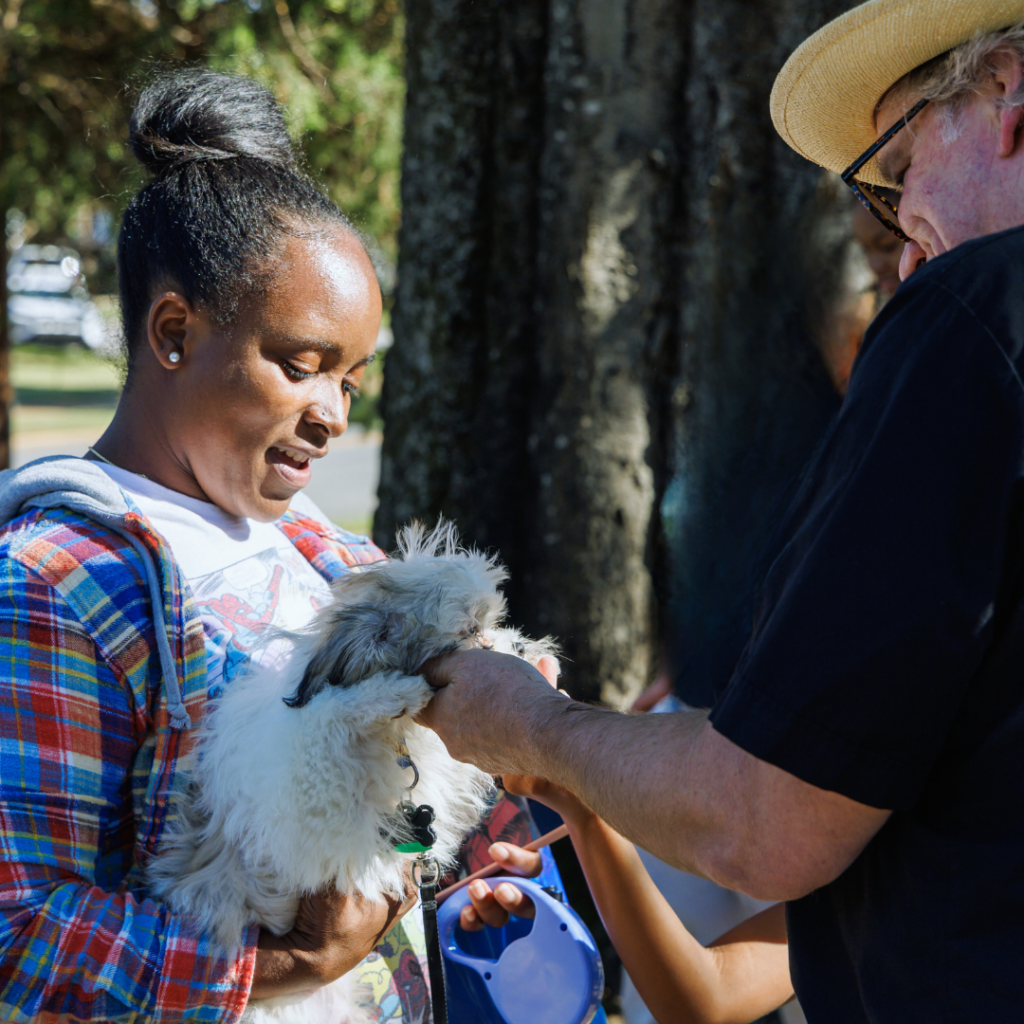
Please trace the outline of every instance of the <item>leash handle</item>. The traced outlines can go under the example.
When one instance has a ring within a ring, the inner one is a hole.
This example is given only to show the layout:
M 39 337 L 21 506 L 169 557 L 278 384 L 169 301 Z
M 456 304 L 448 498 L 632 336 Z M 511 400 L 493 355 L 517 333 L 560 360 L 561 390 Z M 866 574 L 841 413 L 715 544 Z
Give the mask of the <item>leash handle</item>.
M 428 965 L 431 997 L 432 1024 L 448 1024 L 445 975 L 437 921 L 436 885 L 440 875 L 439 867 L 434 859 L 421 855 L 414 864 L 413 879 L 420 892 Z M 426 871 L 431 872 L 427 878 Z
M 437 896 L 437 904 L 442 904 L 452 895 L 479 878 L 490 877 L 508 870 L 496 862 L 490 864 L 444 889 Z M 527 851 L 535 852 L 567 836 L 568 828 L 564 824 L 532 841 L 522 848 Z

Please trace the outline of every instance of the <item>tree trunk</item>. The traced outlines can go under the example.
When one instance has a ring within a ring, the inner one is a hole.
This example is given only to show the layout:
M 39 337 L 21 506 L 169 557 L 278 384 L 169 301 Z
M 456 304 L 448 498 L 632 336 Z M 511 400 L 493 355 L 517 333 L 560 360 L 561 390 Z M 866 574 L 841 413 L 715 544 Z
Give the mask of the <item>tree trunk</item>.
M 801 471 L 839 405 L 818 351 L 823 332 L 847 293 L 851 268 L 850 197 L 835 175 L 826 174 L 793 152 L 772 129 L 768 107 L 774 77 L 792 50 L 819 26 L 854 5 L 847 0 L 696 0 L 692 14 L 693 55 L 687 83 L 687 237 L 682 276 L 682 368 L 676 391 L 674 464 L 663 510 L 672 555 L 665 632 L 680 695 L 693 706 L 711 706 L 728 681 L 750 630 L 754 597 L 766 571 L 786 537 L 779 530 Z
M 812 329 L 841 281 L 829 258 L 846 245 L 832 188 L 778 140 L 768 118 L 767 100 L 776 69 L 805 34 L 849 4 L 836 0 L 523 0 L 418 0 L 408 5 L 406 113 L 399 279 L 383 401 L 385 429 L 376 539 L 390 545 L 396 527 L 413 518 L 452 517 L 468 541 L 496 550 L 511 570 L 510 616 L 525 629 L 558 637 L 567 655 L 565 679 L 574 695 L 622 705 L 650 679 L 659 655 L 658 609 L 672 608 L 670 637 L 700 640 L 705 601 L 734 610 L 768 544 L 766 525 L 832 409 Z M 671 531 L 664 530 L 661 508 L 667 491 Z
M 13 398 L 13 390 L 10 383 L 10 357 L 7 310 L 7 276 L 6 263 L 9 255 L 5 237 L 4 243 L 0 248 L 3 265 L 0 269 L 0 470 L 9 468 L 11 464 L 10 435 L 10 417 Z

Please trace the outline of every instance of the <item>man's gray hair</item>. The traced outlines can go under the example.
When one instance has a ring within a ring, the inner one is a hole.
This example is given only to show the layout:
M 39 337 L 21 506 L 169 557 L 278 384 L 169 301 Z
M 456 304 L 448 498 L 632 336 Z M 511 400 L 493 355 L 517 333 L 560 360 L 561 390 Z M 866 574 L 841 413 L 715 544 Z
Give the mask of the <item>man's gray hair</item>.
M 972 96 L 981 93 L 996 70 L 993 59 L 998 53 L 1010 51 L 1024 64 L 1024 22 L 1008 28 L 980 35 L 918 67 L 901 78 L 886 92 L 879 104 L 894 97 L 901 97 L 907 107 L 921 99 L 927 99 L 941 107 L 942 135 L 945 142 L 952 142 L 959 136 L 961 129 L 960 114 Z M 1024 80 L 1014 92 L 1000 100 L 1001 107 L 1024 106 Z

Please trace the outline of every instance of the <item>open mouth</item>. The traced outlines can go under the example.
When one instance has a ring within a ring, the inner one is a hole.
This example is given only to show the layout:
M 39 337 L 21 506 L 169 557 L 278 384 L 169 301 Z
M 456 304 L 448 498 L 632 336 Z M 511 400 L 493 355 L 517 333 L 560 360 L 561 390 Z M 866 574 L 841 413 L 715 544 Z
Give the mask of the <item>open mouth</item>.
M 306 487 L 311 477 L 311 456 L 296 449 L 275 446 L 268 449 L 266 460 L 278 473 L 288 485 L 298 488 Z

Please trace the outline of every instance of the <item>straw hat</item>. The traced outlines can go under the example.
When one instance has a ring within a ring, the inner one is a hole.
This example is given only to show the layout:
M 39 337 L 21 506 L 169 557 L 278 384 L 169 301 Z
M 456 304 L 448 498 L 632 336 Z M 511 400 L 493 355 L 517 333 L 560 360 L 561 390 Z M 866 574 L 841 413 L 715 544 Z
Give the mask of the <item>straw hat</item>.
M 828 169 L 841 172 L 877 139 L 873 111 L 884 93 L 907 72 L 975 36 L 1024 22 L 1024 0 L 869 0 L 829 23 L 806 40 L 791 56 L 776 79 L 771 97 L 771 117 L 782 138 L 798 153 Z M 874 184 L 889 185 L 871 161 L 859 175 Z

